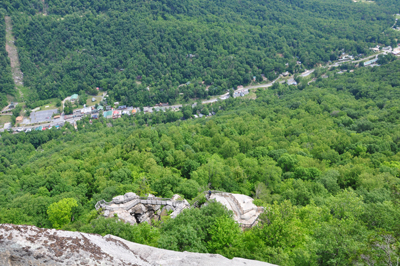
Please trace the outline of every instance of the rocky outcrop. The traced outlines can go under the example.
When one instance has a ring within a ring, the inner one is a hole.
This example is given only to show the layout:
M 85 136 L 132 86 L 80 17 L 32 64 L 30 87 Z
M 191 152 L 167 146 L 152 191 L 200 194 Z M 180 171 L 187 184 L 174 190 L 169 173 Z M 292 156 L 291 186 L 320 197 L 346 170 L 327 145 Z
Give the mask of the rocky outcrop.
M 174 218 L 185 209 L 190 207 L 190 204 L 185 200 L 180 199 L 179 195 L 175 195 L 170 199 L 158 198 L 151 194 L 147 197 L 140 197 L 131 192 L 113 198 L 111 202 L 106 202 L 103 200 L 97 202 L 95 206 L 97 210 L 102 209 L 105 217 L 112 217 L 116 214 L 119 219 L 131 224 L 146 222 L 150 224 L 152 219 L 159 220 L 162 215 L 167 215 L 168 212 L 173 212 L 169 215 Z
M 170 251 L 147 246 L 127 241 L 115 236 L 109 235 L 103 237 L 99 235 L 65 231 L 50 229 L 43 229 L 32 226 L 22 225 L 0 224 L 0 265 L 5 266 L 18 265 L 22 266 L 35 265 L 41 265 L 45 266 L 54 265 L 109 265 L 118 266 L 122 265 L 151 266 L 201 266 L 250 266 L 267 266 L 272 264 L 262 262 L 237 258 L 230 260 L 220 255 Z
M 133 224 L 145 222 L 151 224 L 151 220 L 159 220 L 161 216 L 166 215 L 170 213 L 171 218 L 175 218 L 179 214 L 186 208 L 190 208 L 190 204 L 186 200 L 182 200 L 179 195 L 175 195 L 170 199 L 158 198 L 151 194 L 147 197 L 140 197 L 132 192 L 131 192 L 113 198 L 111 202 L 107 202 L 103 200 L 97 202 L 95 206 L 97 210 L 102 209 L 104 217 L 113 217 L 116 215 L 120 219 L 128 223 Z M 245 195 L 214 191 L 208 200 L 214 200 L 224 205 L 227 209 L 232 211 L 234 220 L 239 223 L 242 227 L 247 228 L 251 227 L 257 224 L 259 215 L 264 211 L 264 209 L 253 204 L 253 199 L 250 197 Z
M 257 224 L 259 215 L 265 210 L 261 207 L 257 207 L 253 202 L 253 198 L 245 195 L 240 194 L 236 194 L 221 192 L 213 192 L 208 200 L 215 200 L 220 203 L 224 205 L 227 209 L 232 211 L 234 215 L 233 216 L 234 220 L 239 223 L 242 227 L 247 228 L 251 227 Z

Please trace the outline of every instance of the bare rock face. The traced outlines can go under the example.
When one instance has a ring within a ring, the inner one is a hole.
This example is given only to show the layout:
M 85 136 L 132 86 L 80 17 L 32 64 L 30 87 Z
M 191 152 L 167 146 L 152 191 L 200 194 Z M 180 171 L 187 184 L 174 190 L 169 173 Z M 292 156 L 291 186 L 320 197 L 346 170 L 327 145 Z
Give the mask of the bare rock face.
M 115 236 L 109 235 L 103 237 L 99 235 L 65 231 L 50 229 L 43 229 L 33 226 L 5 224 L 0 224 L 0 265 L 4 266 L 19 265 L 17 266 L 39 265 L 43 266 L 56 265 L 109 265 L 118 266 L 122 265 L 141 266 L 207 266 L 267 266 L 272 264 L 256 261 L 237 258 L 230 260 L 220 255 L 170 251 L 147 246 L 127 241 Z
M 190 207 L 190 204 L 185 200 L 180 199 L 179 195 L 175 195 L 170 199 L 158 198 L 151 194 L 147 197 L 138 197 L 134 192 L 130 192 L 123 195 L 114 197 L 111 202 L 106 202 L 102 200 L 96 203 L 96 208 L 98 211 L 101 207 L 104 211 L 104 217 L 112 217 L 116 214 L 119 219 L 131 224 L 146 222 L 150 224 L 152 219 L 159 220 L 162 214 L 166 214 L 168 211 L 172 211 L 171 217 L 174 218 L 185 209 Z
M 209 199 L 210 200 L 215 200 L 220 203 L 224 205 L 227 209 L 232 211 L 234 215 L 233 216 L 234 220 L 239 223 L 242 227 L 247 228 L 251 227 L 257 224 L 259 215 L 265 210 L 261 207 L 257 207 L 253 202 L 253 198 L 245 195 L 240 194 L 236 194 L 221 192 L 213 193 Z

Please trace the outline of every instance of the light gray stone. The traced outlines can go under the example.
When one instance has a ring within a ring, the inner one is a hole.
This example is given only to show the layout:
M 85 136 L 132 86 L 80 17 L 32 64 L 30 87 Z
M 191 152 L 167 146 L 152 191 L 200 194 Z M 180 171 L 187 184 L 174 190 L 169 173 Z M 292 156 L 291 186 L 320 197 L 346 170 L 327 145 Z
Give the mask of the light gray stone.
M 166 205 L 169 206 L 166 210 L 171 210 L 173 213 L 172 217 L 174 218 L 184 209 L 190 207 L 190 204 L 185 200 L 175 200 L 163 201 L 151 194 L 149 194 L 147 199 L 142 199 L 132 192 L 129 192 L 124 195 L 114 197 L 110 204 L 102 200 L 96 203 L 96 209 L 100 209 L 100 205 L 104 210 L 104 217 L 112 217 L 116 214 L 122 220 L 128 223 L 133 224 L 137 223 L 146 222 L 151 223 L 151 219 L 154 217 L 154 213 L 158 211 L 161 207 Z M 180 198 L 179 195 L 174 195 L 173 198 L 176 199 Z
M 124 195 L 125 200 L 131 200 L 139 197 L 135 194 L 137 193 L 129 192 Z
M 121 196 L 117 196 L 112 199 L 112 203 L 117 204 L 125 203 L 124 202 L 124 196 L 120 195 Z
M 149 266 L 267 266 L 274 266 L 268 263 L 257 261 L 238 258 L 228 259 L 220 255 L 212 254 L 204 254 L 188 252 L 179 252 L 155 248 L 127 241 L 118 237 L 110 235 L 103 237 L 99 235 L 65 231 L 52 229 L 44 229 L 33 226 L 22 225 L 0 224 L 0 265 L 4 266 L 19 265 L 17 266 L 40 265 L 46 266 L 65 265 L 90 265 L 119 266 L 126 265 Z

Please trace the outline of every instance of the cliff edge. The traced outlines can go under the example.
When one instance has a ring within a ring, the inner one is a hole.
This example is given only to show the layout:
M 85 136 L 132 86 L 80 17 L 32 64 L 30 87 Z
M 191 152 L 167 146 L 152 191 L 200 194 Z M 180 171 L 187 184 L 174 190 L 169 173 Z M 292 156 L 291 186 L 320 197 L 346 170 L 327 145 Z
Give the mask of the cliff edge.
M 99 235 L 50 229 L 44 229 L 33 226 L 23 225 L 0 224 L 0 265 L 41 265 L 110 265 L 153 266 L 158 265 L 179 266 L 206 265 L 231 266 L 271 266 L 272 264 L 263 262 L 237 258 L 230 260 L 220 255 L 170 251 L 130 242 L 112 235 L 107 235 L 103 237 Z

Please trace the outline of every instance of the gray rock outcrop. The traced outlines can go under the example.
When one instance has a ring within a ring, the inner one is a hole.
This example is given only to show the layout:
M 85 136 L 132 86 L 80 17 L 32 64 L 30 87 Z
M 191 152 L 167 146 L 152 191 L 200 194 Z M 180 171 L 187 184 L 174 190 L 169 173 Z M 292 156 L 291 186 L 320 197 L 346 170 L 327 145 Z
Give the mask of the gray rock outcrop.
M 162 215 L 168 212 L 172 212 L 170 216 L 174 218 L 185 209 L 190 207 L 190 204 L 185 200 L 180 199 L 179 195 L 175 195 L 170 199 L 158 198 L 151 194 L 147 197 L 138 197 L 134 192 L 129 192 L 124 195 L 116 196 L 109 203 L 102 200 L 96 203 L 95 207 L 98 211 L 101 207 L 104 211 L 103 215 L 106 217 L 112 217 L 116 214 L 119 219 L 131 224 L 146 222 L 150 224 L 152 219 L 159 220 Z
M 218 192 L 212 194 L 209 200 L 215 200 L 220 203 L 224 205 L 227 209 L 232 211 L 234 220 L 242 226 L 242 227 L 247 228 L 251 227 L 257 224 L 259 215 L 265 210 L 261 207 L 257 207 L 253 202 L 254 199 L 248 196 L 241 194 L 235 194 L 222 192 Z
M 109 235 L 103 237 L 99 235 L 65 231 L 52 229 L 44 229 L 33 226 L 5 224 L 0 224 L 0 265 L 5 266 L 18 265 L 22 266 L 35 265 L 49 266 L 50 265 L 109 265 L 118 266 L 122 265 L 151 266 L 209 266 L 271 266 L 272 264 L 256 261 L 238 258 L 228 259 L 220 255 L 210 254 L 204 254 L 188 252 L 178 252 L 160 249 L 127 241 L 115 236 Z

